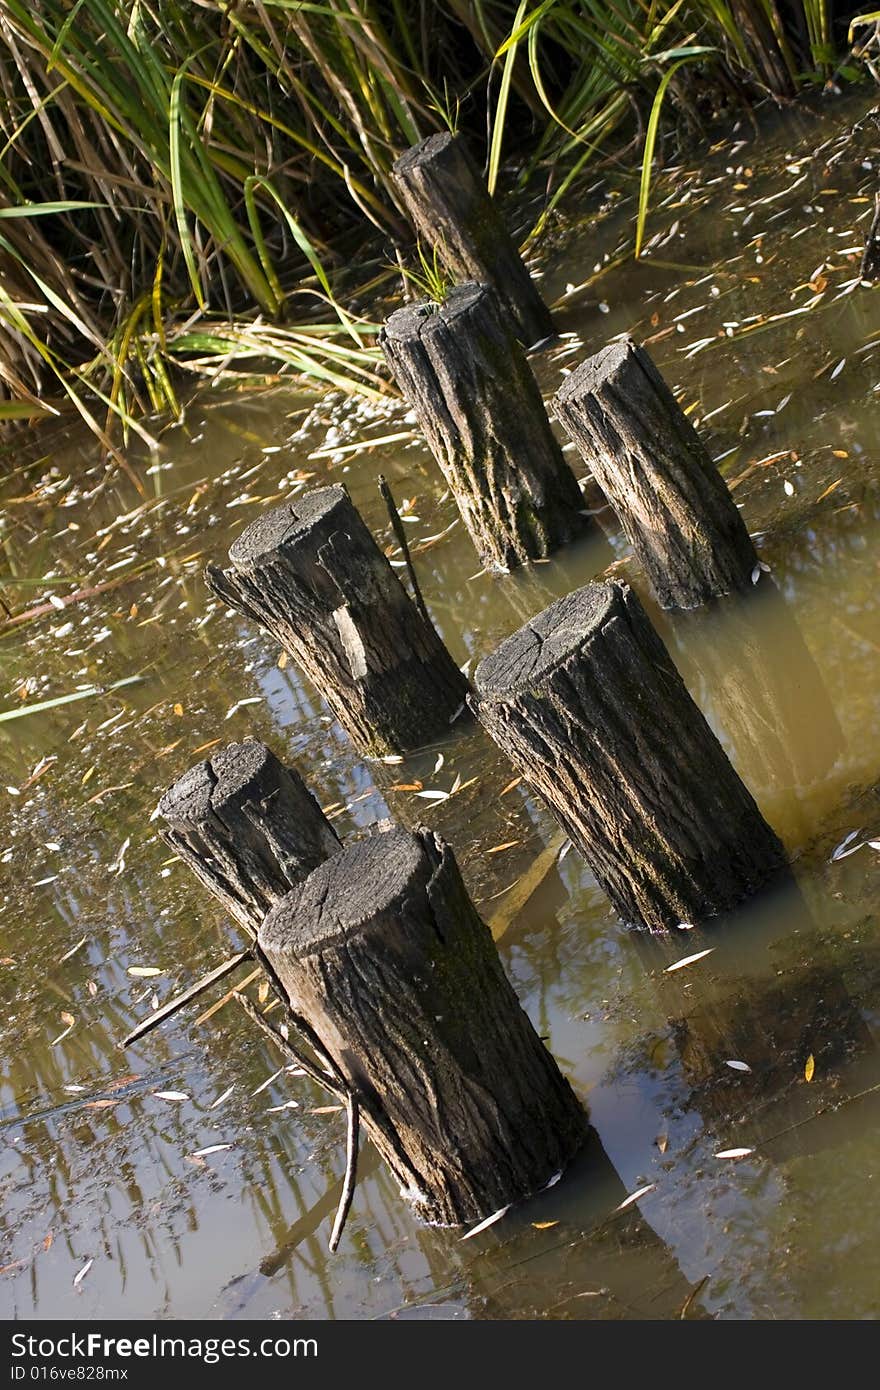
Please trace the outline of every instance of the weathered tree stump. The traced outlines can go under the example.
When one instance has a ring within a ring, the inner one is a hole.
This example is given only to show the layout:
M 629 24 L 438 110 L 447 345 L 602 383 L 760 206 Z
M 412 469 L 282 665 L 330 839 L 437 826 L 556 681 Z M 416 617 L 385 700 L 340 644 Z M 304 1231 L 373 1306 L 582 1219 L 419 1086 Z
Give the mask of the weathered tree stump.
M 450 1226 L 477 1220 L 537 1191 L 566 1166 L 582 1143 L 588 1128 L 586 1114 L 522 1009 L 505 974 L 489 931 L 471 903 L 450 848 L 432 832 L 395 830 L 351 844 L 317 869 L 268 915 L 259 933 L 259 948 L 286 993 L 294 1015 L 306 1020 L 327 1056 L 355 1094 L 366 1129 L 422 1220 Z
M 634 593 L 623 582 L 589 584 L 559 600 L 500 645 L 476 670 L 473 706 L 484 726 L 549 804 L 624 921 L 659 932 L 726 912 L 784 870 L 786 855 L 690 695 Z
M 450 725 L 460 712 L 469 685 L 432 626 L 410 600 L 343 487 L 338 485 L 310 491 L 263 515 L 238 537 L 228 552 L 232 567 L 224 571 L 210 564 L 205 575 L 210 586 L 227 604 L 256 620 L 294 657 L 362 753 L 381 755 L 409 750 L 448 734 Z
M 461 281 L 478 281 L 492 284 L 510 315 L 518 337 L 527 349 L 554 334 L 552 317 L 517 250 L 496 205 L 461 139 L 446 132 L 432 136 L 406 151 L 393 165 L 392 172 L 418 236 L 438 253 L 450 272 Z
M 645 349 L 628 340 L 612 343 L 572 372 L 554 398 L 558 417 L 582 454 L 612 505 L 663 608 L 694 608 L 717 596 L 748 588 L 757 558 L 755 549 L 730 493 L 698 436 Z
M 505 321 L 493 290 L 487 285 L 467 284 L 452 290 L 442 306 L 428 301 L 393 312 L 379 337 L 385 358 L 404 396 L 415 413 L 484 565 L 506 570 L 546 555 L 589 529 L 581 492 L 552 432 L 540 392 L 524 354 Z
M 296 770 L 284 766 L 266 746 L 256 740 L 230 744 L 186 772 L 160 799 L 158 810 L 169 826 L 163 838 L 250 935 L 255 935 L 266 913 L 303 878 L 341 847 L 337 836 Z

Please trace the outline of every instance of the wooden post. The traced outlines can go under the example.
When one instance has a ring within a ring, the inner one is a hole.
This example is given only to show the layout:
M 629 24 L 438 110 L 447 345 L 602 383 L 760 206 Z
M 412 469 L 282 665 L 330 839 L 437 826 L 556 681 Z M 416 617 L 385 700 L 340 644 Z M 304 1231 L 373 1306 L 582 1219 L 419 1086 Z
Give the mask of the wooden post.
M 479 1220 L 539 1190 L 564 1169 L 587 1135 L 586 1114 L 526 1016 L 505 974 L 489 932 L 472 905 L 449 846 L 422 827 L 414 834 L 400 828 L 350 844 L 299 885 L 267 916 L 259 934 L 259 949 L 286 993 L 294 1016 L 305 1019 L 325 1054 L 356 1097 L 367 1130 L 419 1217 L 434 1224 L 453 1225 Z
M 342 486 L 336 485 L 307 492 L 261 516 L 238 537 L 229 550 L 230 569 L 207 566 L 207 583 L 226 603 L 251 617 L 297 660 L 361 752 L 376 755 L 406 751 L 447 735 L 452 721 L 460 714 L 468 685 L 433 626 L 426 622 L 408 596 Z
M 547 801 L 625 922 L 660 932 L 684 923 L 697 923 L 730 909 L 784 870 L 785 853 L 691 697 L 633 591 L 624 583 L 590 584 L 557 601 L 505 641 L 476 669 L 474 709 L 488 731 Z
M 340 850 L 340 841 L 296 770 L 284 766 L 263 743 L 251 740 L 226 746 L 185 773 L 162 797 L 157 810 L 169 825 L 163 836 L 199 879 L 250 934 L 255 935 L 267 911 L 326 858 Z
M 432 136 L 406 151 L 393 165 L 391 171 L 418 236 L 431 248 L 435 248 L 451 274 L 460 281 L 481 281 L 494 285 L 509 314 L 518 336 L 526 349 L 555 334 L 551 315 L 523 262 L 480 175 L 461 139 L 446 132 Z
M 628 340 L 612 343 L 573 371 L 554 398 L 558 417 L 577 446 L 613 507 L 662 608 L 695 608 L 712 598 L 749 587 L 758 556 L 731 495 L 699 438 L 645 349 Z
M 414 411 L 484 565 L 505 570 L 547 555 L 590 527 L 580 489 L 555 440 L 537 384 L 523 352 L 505 320 L 493 290 L 487 285 L 467 284 L 452 290 L 442 305 L 427 301 L 392 313 L 379 337 L 385 358 L 407 402 Z

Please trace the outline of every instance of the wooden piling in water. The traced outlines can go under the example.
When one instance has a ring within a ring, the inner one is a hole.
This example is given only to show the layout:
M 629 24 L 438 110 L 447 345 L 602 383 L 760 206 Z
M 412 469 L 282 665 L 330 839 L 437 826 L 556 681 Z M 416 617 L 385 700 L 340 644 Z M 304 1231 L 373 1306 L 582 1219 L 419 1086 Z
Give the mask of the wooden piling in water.
M 413 411 L 459 507 L 459 511 L 484 565 L 505 570 L 545 556 L 590 529 L 580 489 L 554 437 L 537 382 L 490 286 L 471 283 L 453 289 L 442 305 L 428 301 L 400 309 L 389 317 L 379 338 L 385 358 L 403 394 Z
M 473 707 L 487 730 L 549 804 L 624 922 L 658 932 L 713 917 L 730 909 L 785 870 L 785 852 L 698 709 L 634 593 L 625 583 L 591 584 L 559 599 L 504 642 L 476 668 Z
M 303 878 L 341 847 L 337 835 L 296 770 L 283 765 L 263 743 L 252 740 L 228 745 L 188 770 L 162 797 L 157 810 L 168 825 L 163 837 L 192 871 L 251 936 L 255 936 L 266 913 Z
M 628 339 L 610 344 L 571 373 L 555 397 L 556 414 L 613 506 L 662 608 L 694 608 L 717 596 L 748 588 L 758 558 L 739 511 L 705 447 L 645 349 Z
M 358 1102 L 364 1126 L 421 1219 L 445 1226 L 477 1221 L 541 1189 L 567 1165 L 587 1135 L 587 1116 L 521 1007 L 503 969 L 490 934 L 469 899 L 451 849 L 431 831 L 395 829 L 351 844 L 320 866 L 265 918 L 257 945 L 286 994 L 294 1016 L 306 1020 L 326 1059 Z
M 461 139 L 446 132 L 434 135 L 406 151 L 394 164 L 391 171 L 418 236 L 428 247 L 435 248 L 450 272 L 460 281 L 477 281 L 493 284 L 506 308 L 521 342 L 528 348 L 555 334 L 551 315 L 517 250 L 496 205 Z
M 407 751 L 448 734 L 451 724 L 461 713 L 468 685 L 436 631 L 412 603 L 343 487 L 338 485 L 308 491 L 263 515 L 240 535 L 229 550 L 230 568 L 209 565 L 205 574 L 210 587 L 226 603 L 250 617 L 270 633 L 297 661 L 361 752 L 377 756 Z

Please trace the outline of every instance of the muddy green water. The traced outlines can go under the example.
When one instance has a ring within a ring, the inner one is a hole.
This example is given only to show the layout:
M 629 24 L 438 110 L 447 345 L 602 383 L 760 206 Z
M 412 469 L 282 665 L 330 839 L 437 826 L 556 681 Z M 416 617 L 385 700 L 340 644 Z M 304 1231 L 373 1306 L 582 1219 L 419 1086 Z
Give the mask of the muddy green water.
M 750 597 L 699 614 L 653 615 L 692 691 L 793 856 L 798 889 L 656 950 L 618 924 L 575 852 L 555 856 L 558 829 L 476 728 L 397 764 L 364 764 L 271 641 L 209 599 L 200 571 L 262 507 L 309 483 L 344 480 L 383 545 L 393 544 L 374 481 L 384 471 L 401 502 L 428 605 L 458 661 L 473 662 L 558 594 L 615 564 L 649 600 L 610 514 L 600 516 L 608 536 L 509 578 L 485 576 L 404 409 L 306 397 L 287 386 L 204 392 L 154 456 L 131 450 L 147 500 L 122 476 L 100 490 L 92 441 L 51 435 L 46 458 L 17 470 L 3 486 L 0 543 L 5 602 L 16 613 L 107 580 L 113 587 L 0 635 L 0 710 L 139 675 L 141 683 L 0 725 L 0 1194 L 0 1312 L 9 1317 L 413 1317 L 736 1318 L 875 1317 L 880 1311 L 880 928 L 880 802 L 880 723 L 877 537 L 880 512 L 880 292 L 857 287 L 857 263 L 880 169 L 873 129 L 848 137 L 869 102 L 864 94 L 756 131 L 745 124 L 698 163 L 669 171 L 658 181 L 646 260 L 619 264 L 633 212 L 633 181 L 614 174 L 597 183 L 543 266 L 565 338 L 535 366 L 548 393 L 569 366 L 623 330 L 645 339 L 710 445 L 768 565 Z M 137 1020 L 236 947 L 236 932 L 160 840 L 150 814 L 162 790 L 211 745 L 253 734 L 295 762 L 346 834 L 388 814 L 435 825 L 452 843 L 526 1008 L 590 1110 L 596 1133 L 581 1159 L 557 1186 L 472 1240 L 418 1226 L 368 1148 L 348 1227 L 335 1257 L 326 1248 L 344 1164 L 344 1117 L 284 1063 L 230 1003 L 200 1024 L 196 1006 L 123 1055 L 117 1043 Z M 669 960 L 710 946 L 712 955 L 669 975 Z

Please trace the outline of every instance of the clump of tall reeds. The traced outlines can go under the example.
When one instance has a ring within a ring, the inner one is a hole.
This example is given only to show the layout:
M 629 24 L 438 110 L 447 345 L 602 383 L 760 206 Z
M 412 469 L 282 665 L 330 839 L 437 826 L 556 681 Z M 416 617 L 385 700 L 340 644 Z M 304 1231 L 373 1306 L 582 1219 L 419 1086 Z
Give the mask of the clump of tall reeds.
M 687 78 L 697 72 L 727 92 L 791 96 L 801 81 L 825 75 L 833 59 L 830 0 L 790 0 L 782 14 L 774 0 L 450 0 L 334 0 L 305 4 L 276 0 L 1 0 L 0 28 L 0 421 L 75 408 L 107 443 L 115 421 L 146 434 L 145 416 L 177 409 L 181 371 L 213 372 L 234 362 L 244 372 L 273 364 L 353 392 L 381 390 L 370 324 L 343 307 L 361 287 L 352 271 L 366 229 L 402 241 L 406 235 L 389 170 L 402 147 L 458 120 L 486 145 L 488 184 L 498 192 L 505 160 L 517 149 L 521 184 L 540 170 L 551 191 L 544 212 L 558 205 L 580 171 L 614 137 L 639 141 L 645 164 L 637 243 L 644 229 L 650 168 L 664 100 L 685 109 L 697 100 Z

